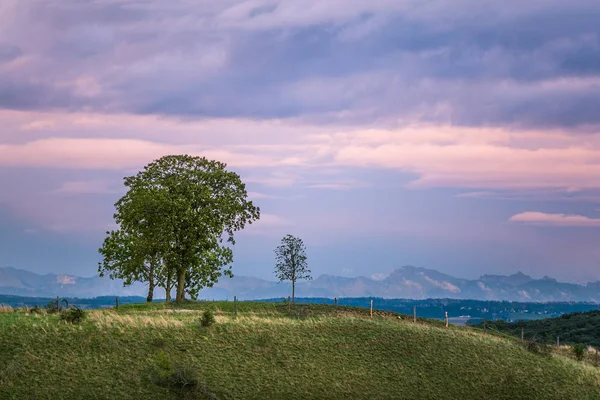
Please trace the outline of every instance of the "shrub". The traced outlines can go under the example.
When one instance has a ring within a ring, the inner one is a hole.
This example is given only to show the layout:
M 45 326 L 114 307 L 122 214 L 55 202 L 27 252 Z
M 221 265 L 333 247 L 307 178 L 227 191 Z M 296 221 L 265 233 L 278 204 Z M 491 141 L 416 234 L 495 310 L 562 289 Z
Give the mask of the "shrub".
M 572 346 L 572 350 L 577 360 L 581 361 L 584 357 L 587 349 L 586 350 L 586 346 L 583 344 L 575 344 Z
M 86 311 L 75 306 L 72 306 L 69 310 L 62 313 L 61 312 L 60 318 L 64 321 L 70 323 L 79 323 L 86 318 Z
M 49 301 L 45 308 L 48 314 L 52 314 L 60 312 L 61 308 L 60 304 L 56 301 L 52 300 L 53 301 Z
M 181 364 L 173 365 L 169 356 L 164 351 L 160 351 L 155 362 L 155 365 L 153 375 L 153 380 L 157 385 L 174 389 L 184 390 L 193 388 L 198 385 L 199 381 L 197 371 L 192 366 Z
M 200 323 L 202 327 L 209 327 L 215 323 L 215 318 L 214 313 L 210 310 L 208 309 L 204 311 L 200 320 Z
M 183 365 L 177 365 L 174 369 L 171 374 L 168 375 L 166 381 L 168 387 L 183 390 L 187 389 L 191 389 L 198 385 L 199 381 L 197 371 L 189 366 Z
M 526 340 L 523 344 L 525 349 L 530 352 L 542 356 L 549 357 L 552 352 L 552 346 L 544 343 L 539 343 L 533 339 L 531 340 Z
M 28 311 L 33 314 L 38 314 L 42 312 L 42 310 L 36 303 L 36 305 Z

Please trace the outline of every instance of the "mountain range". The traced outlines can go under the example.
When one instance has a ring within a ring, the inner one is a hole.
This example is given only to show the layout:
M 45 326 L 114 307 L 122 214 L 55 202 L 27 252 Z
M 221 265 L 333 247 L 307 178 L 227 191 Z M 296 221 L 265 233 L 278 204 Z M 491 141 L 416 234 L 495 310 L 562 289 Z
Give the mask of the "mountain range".
M 352 278 L 329 275 L 322 275 L 313 280 L 298 282 L 296 286 L 296 296 L 301 297 L 367 297 L 424 299 L 437 298 L 547 302 L 554 301 L 573 301 L 600 302 L 600 281 L 592 282 L 583 285 L 560 282 L 548 277 L 535 279 L 520 272 L 512 275 L 485 275 L 473 280 L 457 278 L 434 270 L 410 266 L 396 268 L 386 279 L 376 280 L 361 276 Z M 123 296 L 146 295 L 146 289 L 144 283 L 137 283 L 124 288 L 122 281 L 96 277 L 87 278 L 68 275 L 47 274 L 43 275 L 10 267 L 0 267 L 0 294 L 27 296 L 50 297 L 54 296 L 86 298 L 109 295 Z M 247 276 L 237 276 L 233 278 L 224 278 L 213 287 L 202 289 L 199 298 L 217 300 L 232 299 L 235 294 L 240 300 L 261 299 L 287 297 L 291 291 L 289 283 L 280 283 Z M 157 290 L 154 298 L 164 298 L 164 291 Z

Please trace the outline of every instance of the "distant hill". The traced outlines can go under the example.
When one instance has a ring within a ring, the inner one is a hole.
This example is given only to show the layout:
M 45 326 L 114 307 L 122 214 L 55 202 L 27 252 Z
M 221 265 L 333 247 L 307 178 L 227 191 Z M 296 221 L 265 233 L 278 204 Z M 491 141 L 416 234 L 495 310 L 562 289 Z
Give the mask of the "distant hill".
M 120 280 L 112 280 L 107 278 L 93 277 L 86 278 L 62 274 L 50 274 L 40 275 L 24 270 L 10 267 L 0 268 L 0 294 L 36 297 L 53 297 L 57 296 L 66 297 L 75 297 L 88 298 L 106 295 L 114 295 L 127 296 L 144 295 L 145 287 L 144 283 L 136 283 L 129 287 L 123 287 L 123 282 Z
M 576 312 L 563 315 L 557 318 L 552 318 L 528 321 L 521 321 L 509 323 L 500 320 L 488 323 L 489 327 L 515 336 L 520 337 L 522 329 L 525 338 L 534 339 L 541 342 L 551 343 L 555 343 L 558 336 L 561 344 L 573 344 L 580 343 L 596 347 L 600 347 L 600 310 L 595 310 L 586 312 Z
M 0 294 L 0 306 L 9 306 L 14 308 L 31 307 L 37 306 L 44 307 L 50 302 L 55 302 L 57 297 L 27 297 L 11 295 L 6 295 Z M 64 298 L 70 306 L 76 306 L 85 309 L 94 309 L 114 307 L 116 302 L 115 296 L 100 296 L 102 297 L 86 298 L 78 298 L 68 297 Z M 120 305 L 136 303 L 146 303 L 146 297 L 134 296 L 120 296 L 118 299 Z M 61 305 L 64 305 L 63 301 L 63 297 L 60 297 Z
M 512 275 L 485 275 L 473 280 L 457 278 L 434 270 L 410 266 L 396 268 L 386 279 L 376 280 L 363 276 L 353 278 L 330 275 L 322 275 L 311 281 L 297 283 L 296 294 L 300 297 L 365 297 L 422 299 L 435 298 L 468 299 L 531 302 L 600 302 L 600 281 L 589 283 L 585 285 L 559 282 L 551 278 L 535 279 L 520 272 Z M 122 281 L 96 277 L 83 278 L 70 275 L 59 275 L 53 274 L 39 275 L 28 271 L 12 268 L 0 268 L 0 293 L 24 296 L 33 296 L 94 297 L 107 295 L 132 296 L 146 296 L 144 283 L 136 283 L 129 287 L 123 287 Z M 212 288 L 203 289 L 200 293 L 200 299 L 220 300 L 231 299 L 235 296 L 242 300 L 249 300 L 287 297 L 291 291 L 289 283 L 280 283 L 247 276 L 236 276 L 232 278 L 224 278 Z M 155 297 L 164 297 L 164 291 L 158 289 Z

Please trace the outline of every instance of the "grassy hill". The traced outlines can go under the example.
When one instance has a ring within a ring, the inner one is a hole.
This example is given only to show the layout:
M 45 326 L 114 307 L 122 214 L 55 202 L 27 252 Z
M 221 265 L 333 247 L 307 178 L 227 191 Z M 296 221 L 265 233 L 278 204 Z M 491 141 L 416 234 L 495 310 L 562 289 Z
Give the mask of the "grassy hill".
M 561 343 L 568 344 L 572 344 L 579 343 L 600 348 L 600 310 L 586 312 L 577 312 L 564 315 L 557 318 L 551 318 L 529 321 L 521 321 L 510 323 L 499 321 L 488 322 L 488 325 L 494 329 L 516 336 L 520 337 L 522 329 L 525 338 L 537 338 L 535 340 L 555 343 L 558 336 Z
M 600 399 L 600 369 L 559 355 L 544 357 L 525 350 L 516 340 L 486 335 L 472 328 L 446 327 L 438 321 L 421 320 L 415 324 L 410 317 L 380 311 L 371 319 L 365 309 L 319 305 L 297 305 L 290 315 L 284 305 L 271 303 L 238 303 L 237 319 L 233 317 L 233 303 L 188 303 L 172 310 L 161 303 L 123 306 L 118 310 L 91 310 L 83 323 L 74 325 L 62 322 L 58 316 L 18 311 L 0 312 L 0 398 L 5 399 L 280 399 L 458 399 Z M 200 314 L 207 308 L 215 310 L 216 323 L 208 328 L 199 327 Z

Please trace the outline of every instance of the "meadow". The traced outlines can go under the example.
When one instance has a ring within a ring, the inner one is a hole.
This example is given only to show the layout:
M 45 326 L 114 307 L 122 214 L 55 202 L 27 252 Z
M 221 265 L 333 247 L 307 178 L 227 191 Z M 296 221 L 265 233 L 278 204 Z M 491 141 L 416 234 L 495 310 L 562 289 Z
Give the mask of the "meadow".
M 372 399 L 600 399 L 600 369 L 586 362 L 576 361 L 565 352 L 542 355 L 527 350 L 517 339 L 499 336 L 472 328 L 451 326 L 446 328 L 442 322 L 422 319 L 414 323 L 411 316 L 375 311 L 373 318 L 366 309 L 320 305 L 295 305 L 289 313 L 287 306 L 275 303 L 237 303 L 237 314 L 231 302 L 187 302 L 176 307 L 161 303 L 128 305 L 113 309 L 88 311 L 84 321 L 77 324 L 63 322 L 58 315 L 24 309 L 14 310 L 7 308 L 0 312 L 0 399 Z M 215 314 L 215 325 L 202 328 L 200 319 L 207 308 Z

